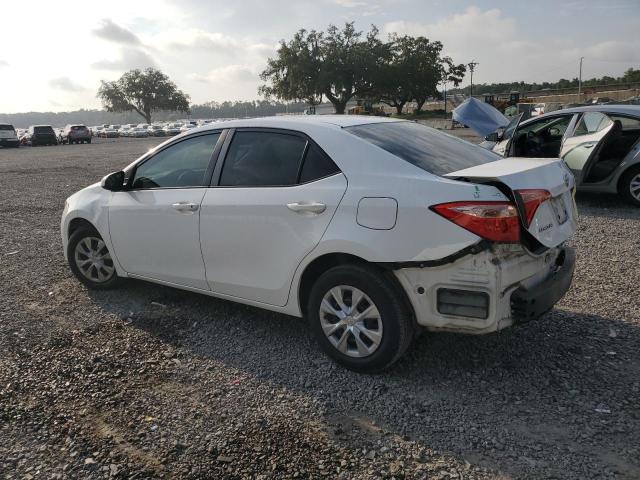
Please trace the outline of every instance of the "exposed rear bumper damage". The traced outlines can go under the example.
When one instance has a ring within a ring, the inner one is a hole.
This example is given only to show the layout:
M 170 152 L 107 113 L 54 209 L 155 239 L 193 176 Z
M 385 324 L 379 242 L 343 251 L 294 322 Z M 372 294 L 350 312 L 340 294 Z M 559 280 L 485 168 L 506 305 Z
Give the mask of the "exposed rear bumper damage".
M 560 246 L 548 250 L 541 255 L 534 256 L 519 245 L 497 245 L 477 253 L 468 255 L 448 264 L 423 268 L 401 268 L 394 271 L 412 303 L 418 324 L 430 330 L 450 331 L 479 334 L 497 331 L 516 323 L 535 319 L 550 310 L 562 297 L 571 285 L 575 262 L 575 253 L 570 247 Z

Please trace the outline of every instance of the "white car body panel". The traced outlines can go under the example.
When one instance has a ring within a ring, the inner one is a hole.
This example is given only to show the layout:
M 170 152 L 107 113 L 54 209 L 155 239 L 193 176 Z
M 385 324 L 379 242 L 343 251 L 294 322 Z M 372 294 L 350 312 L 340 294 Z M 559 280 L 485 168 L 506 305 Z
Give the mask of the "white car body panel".
M 250 187 L 208 188 L 204 197 L 200 213 L 201 247 L 210 288 L 213 292 L 284 307 L 287 302 L 292 277 L 298 265 L 320 241 L 347 187 L 347 181 L 342 173 L 303 185 L 287 187 Z M 305 211 L 292 211 L 287 204 L 304 204 L 317 203 L 325 206 L 325 210 L 320 213 Z
M 189 189 L 167 189 L 113 192 L 109 204 L 109 229 L 113 252 L 124 269 L 129 273 L 149 278 L 202 289 L 208 289 L 200 248 L 199 231 L 199 211 L 179 210 L 173 204 L 189 204 L 199 205 L 208 189 L 202 188 Z
M 307 266 L 326 254 L 345 253 L 379 264 L 398 264 L 395 273 L 406 292 L 420 324 L 433 329 L 483 332 L 496 330 L 509 324 L 506 304 L 493 304 L 491 317 L 482 322 L 432 315 L 432 289 L 439 284 L 473 285 L 464 272 L 475 268 L 478 278 L 492 278 L 483 288 L 504 295 L 520 283 L 537 281 L 547 275 L 553 255 L 575 227 L 575 209 L 570 209 L 567 225 L 549 237 L 533 234 L 553 252 L 546 259 L 521 249 L 488 249 L 480 255 L 468 254 L 435 267 L 403 266 L 447 259 L 479 244 L 481 238 L 433 212 L 429 207 L 439 203 L 463 201 L 505 201 L 509 200 L 496 186 L 435 176 L 342 129 L 346 126 L 393 120 L 343 116 L 311 116 L 294 118 L 280 117 L 219 122 L 194 129 L 169 139 L 131 164 L 143 161 L 162 146 L 199 132 L 242 127 L 265 127 L 294 130 L 310 136 L 333 160 L 343 173 L 298 186 L 254 188 L 220 187 L 110 192 L 95 184 L 69 197 L 61 225 L 63 243 L 66 251 L 70 223 L 80 217 L 94 225 L 111 250 L 118 275 L 135 277 L 293 315 L 303 315 L 299 299 L 300 280 Z M 451 177 L 495 178 L 513 188 L 546 188 L 555 196 L 564 196 L 574 186 L 563 183 L 566 170 L 558 160 L 546 160 L 542 168 L 535 171 L 527 161 L 508 159 L 452 173 Z M 367 210 L 365 224 L 358 223 L 358 206 L 369 198 L 392 199 L 397 205 L 396 220 L 391 223 L 389 201 L 376 217 L 375 209 Z M 286 204 L 312 202 L 327 204 L 325 212 L 310 216 L 289 210 Z M 182 202 L 195 203 L 198 209 L 188 213 L 176 211 L 171 205 Z M 536 226 L 551 214 L 542 205 L 536 216 Z M 424 285 L 428 292 L 416 298 L 417 285 Z

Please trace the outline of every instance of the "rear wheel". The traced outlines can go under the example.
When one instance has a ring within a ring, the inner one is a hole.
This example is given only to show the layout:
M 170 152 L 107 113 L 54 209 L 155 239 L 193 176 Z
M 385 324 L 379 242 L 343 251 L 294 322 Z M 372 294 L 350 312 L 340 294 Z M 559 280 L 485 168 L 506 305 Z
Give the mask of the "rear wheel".
M 634 205 L 640 207 L 640 166 L 637 166 L 625 172 L 620 181 L 619 190 L 620 194 L 628 201 Z
M 107 289 L 115 287 L 119 282 L 120 278 L 117 275 L 112 257 L 104 241 L 96 230 L 87 226 L 79 228 L 70 237 L 67 249 L 67 256 L 70 267 L 75 276 L 88 287 L 92 289 Z
M 312 288 L 307 308 L 307 314 L 312 332 L 320 346 L 333 360 L 351 370 L 370 373 L 381 371 L 389 367 L 402 356 L 410 345 L 415 330 L 413 317 L 399 290 L 385 274 L 367 265 L 345 265 L 335 267 L 322 274 Z

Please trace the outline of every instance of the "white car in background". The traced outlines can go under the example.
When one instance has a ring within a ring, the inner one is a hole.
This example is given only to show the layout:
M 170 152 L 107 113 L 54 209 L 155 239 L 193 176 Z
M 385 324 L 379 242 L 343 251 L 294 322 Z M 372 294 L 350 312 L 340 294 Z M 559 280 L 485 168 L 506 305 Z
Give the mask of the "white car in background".
M 594 192 L 616 193 L 632 204 L 640 207 L 640 105 L 595 105 L 558 110 L 520 122 L 520 117 L 514 118 L 508 126 L 486 136 L 481 146 L 506 157 L 562 158 L 574 174 L 578 190 Z
M 484 334 L 537 318 L 552 308 L 570 287 L 576 254 L 564 242 L 576 231 L 577 217 L 573 200 L 574 178 L 560 159 L 504 159 L 477 146 L 413 122 L 370 117 L 329 116 L 277 117 L 222 122 L 195 129 L 163 143 L 124 168 L 67 198 L 60 226 L 64 251 L 74 275 L 90 288 L 110 288 L 128 276 L 306 318 L 312 333 L 326 353 L 342 365 L 358 371 L 378 371 L 391 365 L 407 350 L 418 329 Z

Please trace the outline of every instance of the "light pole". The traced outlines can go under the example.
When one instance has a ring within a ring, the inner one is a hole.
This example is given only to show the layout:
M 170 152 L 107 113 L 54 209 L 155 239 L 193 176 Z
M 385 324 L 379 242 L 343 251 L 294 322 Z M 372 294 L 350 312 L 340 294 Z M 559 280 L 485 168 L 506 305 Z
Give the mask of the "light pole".
M 580 57 L 579 68 L 579 76 L 578 95 L 578 102 L 581 103 L 581 93 L 582 73 L 582 69 L 583 61 L 584 57 Z
M 478 65 L 478 62 L 475 62 L 475 60 L 468 64 L 468 66 L 470 70 L 470 97 L 473 97 L 473 75 L 475 67 Z

